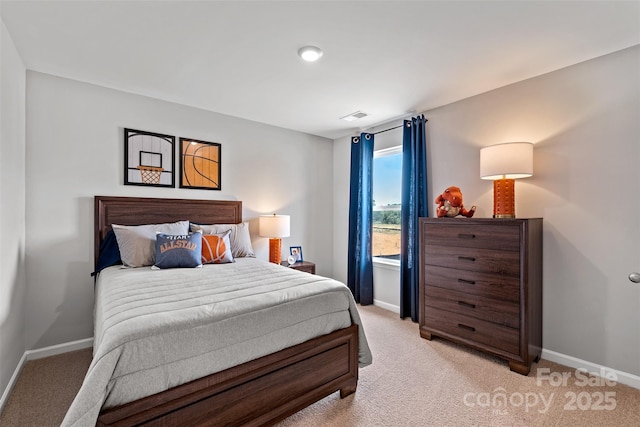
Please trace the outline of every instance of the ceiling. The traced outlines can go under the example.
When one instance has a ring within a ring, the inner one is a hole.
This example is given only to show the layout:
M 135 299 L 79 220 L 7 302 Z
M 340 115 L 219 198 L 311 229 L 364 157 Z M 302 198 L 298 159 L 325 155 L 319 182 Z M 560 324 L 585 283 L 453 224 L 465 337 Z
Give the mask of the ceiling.
M 612 52 L 640 44 L 640 1 L 291 1 L 0 1 L 0 14 L 27 69 L 78 80 L 333 139 L 415 112 L 423 111 Z M 310 44 L 321 47 L 325 55 L 316 63 L 304 63 L 297 55 L 298 48 Z M 353 123 L 338 118 L 359 110 L 370 115 Z

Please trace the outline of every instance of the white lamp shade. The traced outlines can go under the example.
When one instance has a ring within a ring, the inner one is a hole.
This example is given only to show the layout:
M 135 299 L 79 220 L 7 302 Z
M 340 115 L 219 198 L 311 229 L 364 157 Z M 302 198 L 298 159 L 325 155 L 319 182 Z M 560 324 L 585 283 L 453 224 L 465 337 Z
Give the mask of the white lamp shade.
M 289 237 L 290 233 L 290 215 L 278 215 L 274 214 L 272 215 L 263 215 L 259 217 L 259 232 L 260 236 L 265 237 L 276 238 Z
M 533 175 L 533 144 L 526 142 L 515 142 L 511 143 L 505 143 L 482 148 L 480 152 L 480 173 L 481 179 L 492 180 L 500 179 L 504 178 L 511 179 L 525 178 Z

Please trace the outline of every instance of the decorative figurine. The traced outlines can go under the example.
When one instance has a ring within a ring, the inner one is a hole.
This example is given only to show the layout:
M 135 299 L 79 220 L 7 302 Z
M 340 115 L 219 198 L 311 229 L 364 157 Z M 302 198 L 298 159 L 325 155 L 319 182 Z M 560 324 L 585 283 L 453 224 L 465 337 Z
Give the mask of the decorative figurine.
M 468 210 L 463 207 L 463 199 L 460 187 L 452 186 L 446 189 L 443 193 L 436 198 L 435 203 L 438 204 L 436 211 L 438 218 L 445 217 L 456 217 L 457 215 L 461 215 L 470 218 L 474 215 L 477 206 L 473 206 Z

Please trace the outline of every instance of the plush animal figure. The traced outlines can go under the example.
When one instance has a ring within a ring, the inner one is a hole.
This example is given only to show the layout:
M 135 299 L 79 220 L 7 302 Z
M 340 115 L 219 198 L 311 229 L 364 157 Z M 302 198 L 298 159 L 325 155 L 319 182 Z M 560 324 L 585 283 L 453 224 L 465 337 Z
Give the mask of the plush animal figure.
M 464 208 L 462 200 L 463 200 L 460 188 L 455 186 L 450 186 L 443 193 L 436 198 L 435 203 L 438 204 L 436 211 L 438 218 L 445 217 L 456 217 L 457 215 L 461 215 L 470 218 L 474 215 L 477 206 L 473 206 L 468 210 Z

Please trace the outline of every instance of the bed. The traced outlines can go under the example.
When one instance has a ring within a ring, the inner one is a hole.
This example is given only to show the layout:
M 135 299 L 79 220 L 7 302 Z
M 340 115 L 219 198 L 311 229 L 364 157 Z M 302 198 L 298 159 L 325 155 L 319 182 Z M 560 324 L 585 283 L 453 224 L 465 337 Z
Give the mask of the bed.
M 343 398 L 356 391 L 359 367 L 371 364 L 371 356 L 354 302 L 346 286 L 334 280 L 301 272 L 264 261 L 246 258 L 227 265 L 208 265 L 201 268 L 164 270 L 154 273 L 145 268 L 125 269 L 115 266 L 102 270 L 96 284 L 96 332 L 94 338 L 94 359 L 81 388 L 62 425 L 217 425 L 271 425 L 338 390 Z M 95 254 L 97 259 L 100 245 L 113 224 L 132 225 L 165 223 L 187 219 L 200 224 L 242 224 L 242 203 L 238 201 L 163 199 L 95 196 Z M 310 317 L 300 318 L 302 312 L 309 313 Z

